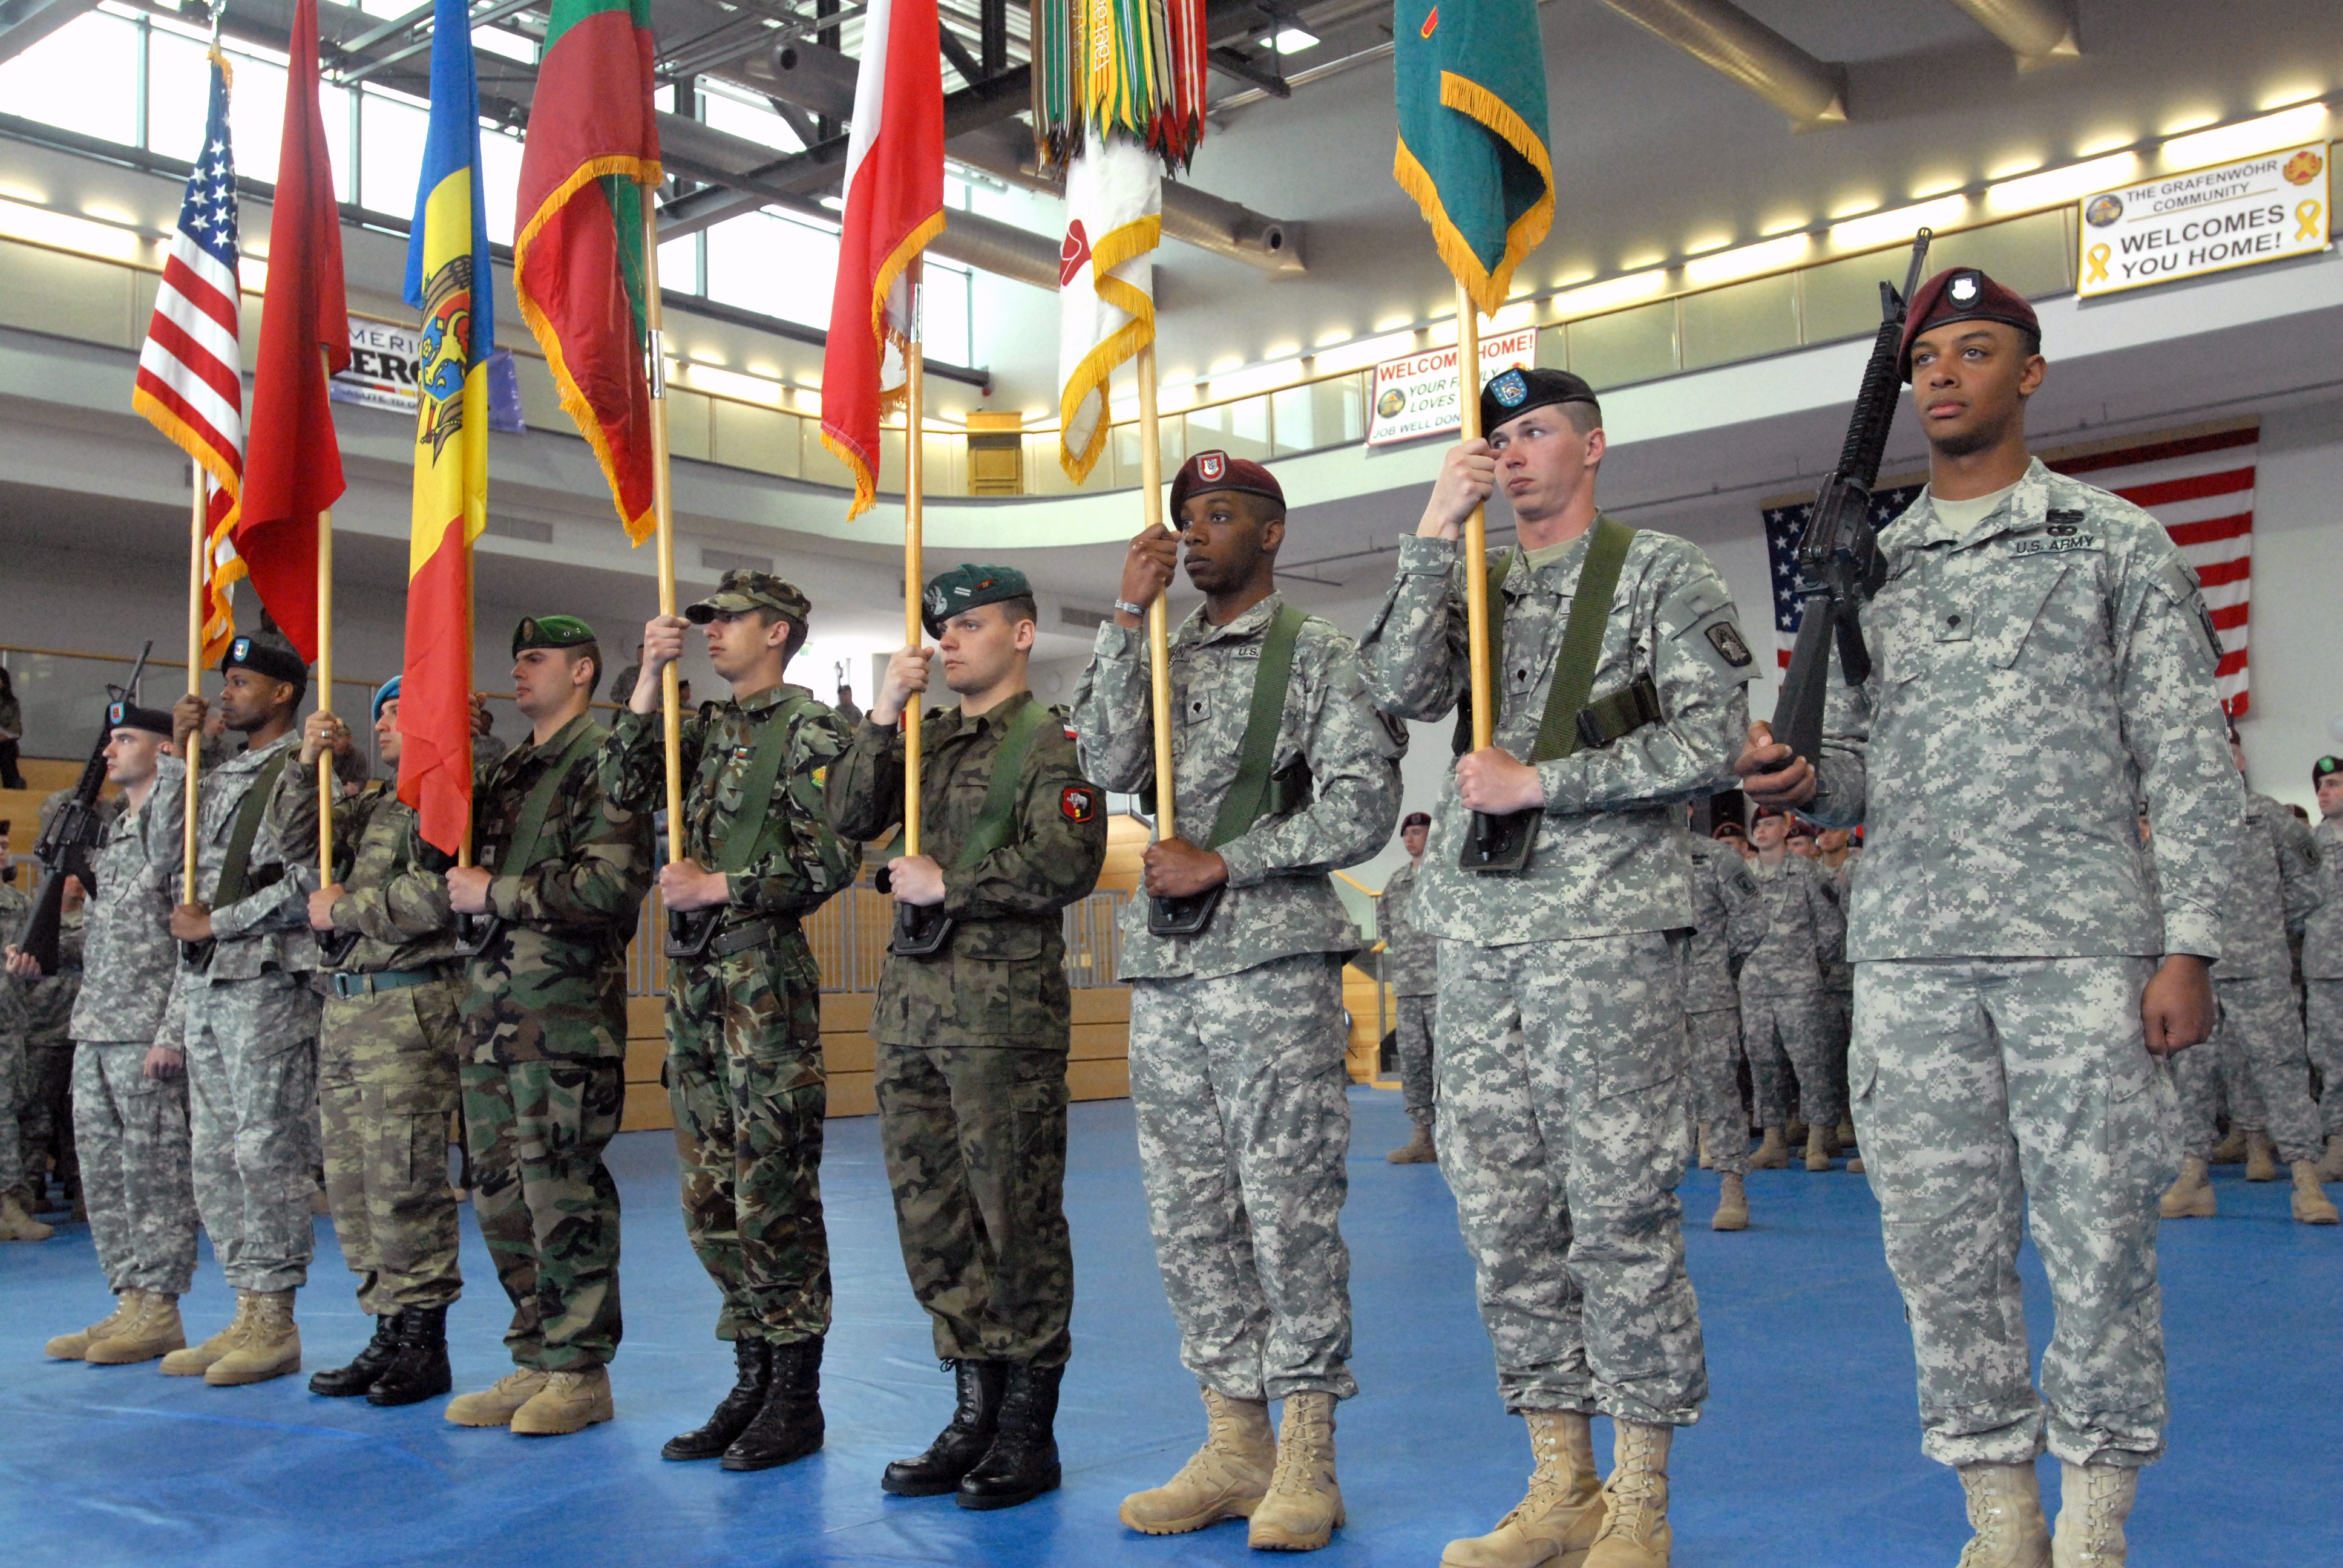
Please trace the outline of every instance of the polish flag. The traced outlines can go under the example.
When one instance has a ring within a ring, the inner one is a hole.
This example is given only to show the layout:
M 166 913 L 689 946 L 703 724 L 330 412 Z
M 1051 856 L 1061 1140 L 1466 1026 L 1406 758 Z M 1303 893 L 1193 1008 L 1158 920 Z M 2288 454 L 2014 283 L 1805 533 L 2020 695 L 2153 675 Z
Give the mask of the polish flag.
M 904 396 L 905 354 L 916 351 L 915 263 L 920 252 L 943 228 L 943 111 L 937 0 L 873 0 L 863 14 L 863 41 L 844 180 L 844 213 L 823 371 L 821 440 L 853 473 L 856 489 L 849 518 L 871 508 L 875 496 L 881 414 Z

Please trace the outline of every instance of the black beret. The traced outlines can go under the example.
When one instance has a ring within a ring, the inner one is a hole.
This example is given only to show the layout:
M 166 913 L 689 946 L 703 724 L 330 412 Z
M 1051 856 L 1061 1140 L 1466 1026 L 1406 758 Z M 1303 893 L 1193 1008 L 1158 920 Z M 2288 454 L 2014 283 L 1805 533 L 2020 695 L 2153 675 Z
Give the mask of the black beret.
M 1583 378 L 1567 371 L 1515 366 L 1500 372 L 1484 385 L 1480 393 L 1481 428 L 1483 436 L 1511 419 L 1537 407 L 1582 402 L 1595 407 L 1599 420 L 1599 402 L 1591 386 Z
M 235 668 L 245 668 L 261 675 L 306 689 L 308 668 L 297 650 L 278 634 L 265 630 L 248 635 L 239 635 L 232 640 L 218 667 L 223 674 Z
M 130 729 L 143 730 L 169 739 L 174 732 L 172 715 L 166 710 L 143 707 L 125 701 L 114 701 L 107 706 L 106 725 L 109 729 Z
M 1998 321 L 2031 335 L 2038 342 L 2041 326 L 2033 307 L 2022 297 L 1976 268 L 1950 268 L 1937 274 L 1924 284 L 1909 304 L 1908 316 L 1899 347 L 1898 368 L 1903 380 L 1910 381 L 1913 344 L 1921 334 L 1941 325 L 1969 320 Z
M 2313 766 L 2312 776 L 2314 787 L 2324 779 L 2343 770 L 2343 759 L 2330 755 L 2322 757 Z

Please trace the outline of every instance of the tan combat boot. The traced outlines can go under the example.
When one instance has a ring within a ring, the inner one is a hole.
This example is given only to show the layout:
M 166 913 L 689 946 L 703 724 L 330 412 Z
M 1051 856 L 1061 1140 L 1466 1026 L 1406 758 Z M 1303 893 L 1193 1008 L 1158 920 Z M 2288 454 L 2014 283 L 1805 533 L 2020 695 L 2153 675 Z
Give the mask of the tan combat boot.
M 210 1367 L 240 1345 L 252 1322 L 253 1298 L 250 1292 L 238 1291 L 236 1310 L 229 1324 L 204 1342 L 165 1355 L 159 1370 L 165 1376 L 205 1376 Z
M 1839 1122 L 1836 1133 L 1837 1141 L 1841 1150 L 1857 1146 L 1857 1138 L 1856 1131 L 1850 1117 L 1843 1117 Z
M 1335 1470 L 1333 1394 L 1315 1391 L 1290 1393 L 1283 1402 L 1274 1466 L 1268 1490 L 1251 1515 L 1248 1544 L 1252 1550 L 1314 1552 L 1327 1545 L 1333 1531 L 1345 1523 L 1344 1510 Z
M 54 1228 L 33 1218 L 16 1192 L 0 1193 L 0 1241 L 40 1241 L 49 1240 L 54 1234 Z
M 1525 1411 L 1535 1463 L 1523 1501 L 1503 1517 L 1490 1534 L 1450 1542 L 1441 1558 L 1442 1568 L 1580 1568 L 1604 1521 L 1604 1510 L 1594 1461 L 1590 1417 L 1577 1412 Z
M 2207 1163 L 2216 1165 L 2242 1163 L 2246 1156 L 2247 1140 L 2245 1130 L 2233 1124 L 2228 1132 L 2213 1147 Z
M 1824 1172 L 1832 1170 L 1835 1157 L 1834 1140 L 1831 1131 L 1819 1124 L 1813 1124 L 1808 1130 L 1805 1153 L 1805 1168 L 1810 1172 Z
M 1393 1164 L 1436 1163 L 1437 1155 L 1431 1128 L 1428 1124 L 1414 1123 L 1410 1142 L 1386 1155 L 1387 1161 Z
M 515 1414 L 547 1386 L 548 1374 L 534 1369 L 516 1368 L 487 1390 L 454 1397 L 445 1408 L 445 1418 L 454 1424 L 479 1428 L 509 1426 Z
M 1783 1127 L 1771 1125 L 1764 1127 L 1761 1146 L 1751 1156 L 1752 1169 L 1765 1170 L 1785 1169 L 1788 1163 L 1788 1151 Z
M 1714 1169 L 1714 1161 L 1710 1147 L 1708 1127 L 1706 1123 L 1697 1123 L 1695 1128 L 1697 1143 L 1697 1162 L 1700 1169 Z
M 205 1370 L 205 1381 L 213 1387 L 238 1386 L 267 1381 L 299 1372 L 302 1357 L 301 1340 L 293 1314 L 295 1292 L 252 1292 L 248 1328 L 239 1343 Z
M 2246 1178 L 2249 1182 L 2273 1182 L 2277 1176 L 2274 1144 L 2265 1131 L 2248 1129 L 2247 1141 Z
M 2050 1562 L 2050 1532 L 2041 1503 L 2034 1464 L 1980 1463 L 1959 1466 L 1957 1473 L 1966 1493 L 1967 1519 L 1974 1533 L 1956 1568 L 2048 1568 Z
M 2107 1465 L 2081 1466 L 2061 1462 L 2062 1503 L 2051 1545 L 2051 1568 L 2125 1568 L 2127 1545 L 2124 1526 L 2133 1505 L 2138 1473 L 2137 1469 Z
M 1665 1466 L 1674 1428 L 1614 1420 L 1614 1465 L 1602 1490 L 1606 1515 L 1584 1563 L 1584 1568 L 1668 1568 L 1673 1533 L 1667 1522 L 1668 1487 Z
M 139 1292 L 126 1291 L 117 1297 L 114 1310 L 106 1317 L 81 1331 L 52 1337 L 45 1345 L 45 1354 L 51 1358 L 70 1361 L 83 1359 L 90 1345 L 119 1330 L 136 1314 Z
M 148 1292 L 126 1292 L 138 1300 L 138 1310 L 125 1324 L 90 1344 L 84 1358 L 93 1365 L 127 1365 L 154 1360 L 185 1348 L 185 1332 L 175 1295 Z
M 614 1403 L 607 1368 L 598 1363 L 585 1367 L 547 1373 L 545 1385 L 512 1414 L 510 1431 L 519 1435 L 565 1435 L 615 1418 Z
M 2324 1156 L 2318 1166 L 2318 1174 L 2323 1181 L 2343 1181 L 2343 1132 L 2327 1137 Z
M 1209 1416 L 1206 1442 L 1163 1486 L 1127 1495 L 1118 1511 L 1121 1523 L 1134 1531 L 1157 1535 L 1190 1533 L 1230 1518 L 1249 1518 L 1267 1491 L 1278 1456 L 1265 1402 L 1233 1399 L 1208 1387 L 1200 1391 Z
M 2336 1225 L 2340 1218 L 2337 1206 L 2323 1194 L 2317 1164 L 2308 1160 L 2292 1162 L 2293 1191 L 2290 1198 L 2292 1215 L 2296 1221 L 2311 1225 Z
M 2205 1160 L 2192 1156 L 2184 1158 L 2180 1174 L 2160 1198 L 2160 1213 L 2167 1219 L 2215 1217 L 2217 1213 L 2215 1192 L 2209 1183 L 2207 1164 Z
M 1719 1201 L 1712 1221 L 1712 1230 L 1723 1231 L 1745 1231 L 1750 1221 L 1744 1176 L 1729 1172 L 1721 1177 Z

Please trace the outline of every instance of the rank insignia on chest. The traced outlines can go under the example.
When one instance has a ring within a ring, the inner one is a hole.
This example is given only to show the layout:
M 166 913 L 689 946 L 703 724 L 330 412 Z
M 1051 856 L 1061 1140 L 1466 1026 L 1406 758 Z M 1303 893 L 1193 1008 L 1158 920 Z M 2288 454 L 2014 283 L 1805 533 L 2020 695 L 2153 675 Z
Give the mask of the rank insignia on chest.
M 1068 820 L 1078 823 L 1088 823 L 1095 818 L 1097 810 L 1096 791 L 1089 787 L 1067 787 L 1061 791 L 1061 812 Z
M 1707 628 L 1704 635 L 1717 653 L 1729 665 L 1736 668 L 1745 668 L 1753 662 L 1753 654 L 1735 626 L 1728 621 L 1720 621 Z
M 826 780 L 828 769 L 826 763 L 813 769 L 810 776 L 813 784 L 818 789 L 826 787 Z
M 747 745 L 737 745 L 730 749 L 732 757 L 735 761 L 747 761 L 754 756 L 754 747 Z

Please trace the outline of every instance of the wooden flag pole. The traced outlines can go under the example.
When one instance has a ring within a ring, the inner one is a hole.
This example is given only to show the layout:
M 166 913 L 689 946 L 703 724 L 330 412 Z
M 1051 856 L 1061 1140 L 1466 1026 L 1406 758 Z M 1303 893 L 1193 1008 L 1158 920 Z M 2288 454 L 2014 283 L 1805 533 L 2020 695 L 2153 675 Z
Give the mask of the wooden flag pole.
M 1464 567 L 1467 615 L 1473 749 L 1477 751 L 1492 745 L 1493 728 L 1493 682 L 1486 630 L 1490 610 L 1487 589 L 1485 508 L 1475 506 L 1464 523 L 1460 555 Z M 1477 307 L 1461 283 L 1456 290 L 1460 438 L 1468 441 L 1481 437 L 1478 393 L 1479 337 Z
M 329 506 L 318 514 L 317 614 L 318 712 L 333 714 L 333 548 L 332 511 Z M 319 863 L 320 887 L 333 883 L 333 810 L 336 795 L 335 755 L 328 746 L 318 756 Z M 319 349 L 322 373 L 330 386 L 330 360 L 324 347 Z
M 906 462 L 904 580 L 907 646 L 917 648 L 924 644 L 921 608 L 924 584 L 923 559 L 923 333 L 920 317 L 920 263 L 915 259 L 909 269 L 912 294 L 912 331 L 906 353 Z M 924 693 L 914 692 L 904 709 L 905 784 L 902 831 L 904 855 L 916 856 L 920 852 L 922 739 L 921 719 Z
M 1147 609 L 1155 783 L 1156 838 L 1158 843 L 1175 836 L 1172 760 L 1167 588 L 1154 597 Z M 1141 465 L 1143 527 L 1151 528 L 1164 521 L 1155 346 L 1151 338 L 1139 348 L 1135 367 L 1140 410 Z
M 201 696 L 205 565 L 208 545 L 206 470 L 191 460 L 192 487 L 190 570 L 187 623 L 187 694 Z M 198 851 L 198 830 L 196 800 L 204 729 L 199 724 L 184 759 L 182 903 L 196 902 Z
M 658 234 L 656 206 L 649 190 L 639 187 L 643 223 L 645 311 L 653 458 L 653 496 L 659 615 L 669 618 L 677 614 L 667 392 L 665 382 L 662 302 L 658 273 Z M 663 670 L 663 730 L 669 860 L 684 859 L 680 735 L 679 663 L 670 661 Z

